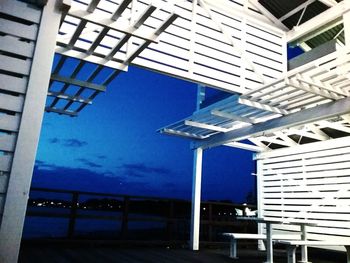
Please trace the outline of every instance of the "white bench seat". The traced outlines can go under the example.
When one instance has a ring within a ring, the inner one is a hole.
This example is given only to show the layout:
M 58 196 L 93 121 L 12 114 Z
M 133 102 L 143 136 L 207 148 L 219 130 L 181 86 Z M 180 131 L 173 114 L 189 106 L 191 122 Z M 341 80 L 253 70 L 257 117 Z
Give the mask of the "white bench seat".
M 262 234 L 244 233 L 223 233 L 223 235 L 229 237 L 230 239 L 230 258 L 238 258 L 237 255 L 237 241 L 238 239 L 251 240 L 266 240 L 267 238 L 266 234 Z M 272 237 L 273 240 L 300 240 L 301 236 L 298 234 L 273 234 Z
M 287 253 L 288 263 L 294 263 L 296 262 L 296 258 L 295 254 L 297 246 L 343 246 L 346 248 L 347 254 L 347 263 L 350 263 L 350 240 L 345 242 L 343 241 L 332 241 L 304 240 L 288 240 L 282 239 L 280 240 L 275 240 L 276 243 L 284 244 L 287 245 Z

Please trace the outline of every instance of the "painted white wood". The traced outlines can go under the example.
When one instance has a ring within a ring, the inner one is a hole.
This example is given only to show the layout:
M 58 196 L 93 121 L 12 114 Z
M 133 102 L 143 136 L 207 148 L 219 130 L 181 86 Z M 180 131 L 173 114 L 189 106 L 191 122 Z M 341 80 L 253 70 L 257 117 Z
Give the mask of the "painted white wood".
M 22 37 L 28 40 L 34 40 L 36 39 L 37 31 L 37 24 L 27 25 L 13 21 L 7 20 L 3 18 L 0 18 L 0 31 L 6 34 L 12 35 L 13 36 Z
M 0 128 L 1 130 L 10 131 L 18 131 L 20 121 L 20 117 L 18 114 L 14 115 L 4 114 L 0 114 Z
M 287 41 L 290 42 L 301 39 L 302 38 L 301 42 L 305 42 L 309 39 L 309 35 L 320 29 L 323 29 L 323 26 L 330 24 L 332 22 L 334 22 L 345 13 L 350 10 L 350 6 L 348 1 L 343 1 L 335 6 L 323 12 L 319 15 L 311 19 L 299 26 L 294 28 L 287 33 Z
M 11 171 L 10 170 L 11 163 L 12 159 L 12 156 L 10 155 L 1 155 L 0 158 L 0 171 L 7 172 Z
M 9 152 L 13 151 L 15 146 L 16 140 L 16 135 L 14 134 L 1 134 L 0 132 L 0 151 L 5 151 Z
M 270 218 L 277 218 L 306 220 L 317 225 L 316 227 L 308 227 L 308 238 L 318 240 L 345 242 L 349 241 L 350 233 L 350 223 L 349 219 L 350 211 L 350 136 L 341 138 L 282 149 L 259 153 L 257 155 L 258 162 L 261 166 L 260 175 L 262 178 L 261 186 L 262 196 L 261 204 L 262 208 L 262 216 Z M 279 225 L 276 229 L 288 231 L 298 231 L 295 227 Z
M 7 56 L 3 55 L 0 54 L 0 69 L 3 70 L 7 71 L 21 74 L 26 75 L 28 75 L 30 70 L 31 63 L 32 62 L 28 59 L 25 60 Z
M 31 7 L 31 5 L 23 2 L 17 1 L 5 1 L 5 0 L 0 2 L 0 8 L 1 12 L 8 15 L 12 15 L 17 14 L 15 15 L 20 15 L 21 18 L 29 21 L 35 23 L 39 23 L 41 15 L 41 10 L 40 10 L 33 6 L 32 5 L 32 9 L 27 7 Z
M 198 8 L 196 34 L 191 35 L 192 3 L 183 1 L 175 4 L 175 12 L 181 16 L 160 35 L 158 44 L 153 43 L 140 54 L 137 58 L 133 60 L 132 64 L 199 83 L 210 85 L 223 90 L 242 92 L 247 89 L 255 88 L 258 84 L 250 80 L 246 80 L 247 85 L 242 85 L 235 66 L 239 67 L 243 64 L 249 65 L 262 73 L 267 80 L 280 77 L 279 62 L 284 60 L 282 48 L 284 32 L 264 23 L 258 22 L 250 17 L 254 12 L 245 10 L 238 3 L 230 3 L 232 10 L 219 9 L 217 4 L 211 1 L 206 1 L 208 8 Z M 95 10 L 93 14 L 86 11 L 87 5 L 73 1 L 70 12 L 75 18 L 68 15 L 66 20 L 79 25 L 79 17 L 82 16 L 90 21 L 89 28 L 84 29 L 81 37 L 88 41 L 76 41 L 75 46 L 88 50 L 91 46 L 88 42 L 93 43 L 99 34 L 93 31 L 94 27 L 101 31 L 101 26 L 108 26 L 128 33 L 127 28 L 123 29 L 117 27 L 124 23 L 122 18 L 117 21 L 109 21 L 110 13 L 117 8 L 116 4 L 110 2 L 99 5 L 103 10 Z M 157 9 L 151 17 L 133 33 L 137 37 L 132 37 L 134 44 L 132 48 L 136 48 L 141 44 L 141 39 L 149 39 L 152 33 L 150 29 L 158 27 L 168 16 L 171 5 L 163 4 L 163 10 Z M 82 59 L 107 66 L 122 69 L 123 65 L 115 61 L 108 61 L 92 55 L 88 56 L 81 54 L 77 51 L 61 47 L 55 50 L 60 53 L 70 56 L 75 56 Z M 246 19 L 249 24 L 246 28 L 249 37 L 257 41 L 261 47 L 258 51 L 256 46 L 250 44 L 241 46 L 240 39 L 242 28 L 242 19 Z M 72 24 L 63 23 L 60 31 L 66 34 L 58 37 L 59 41 L 68 44 L 77 27 Z M 101 44 L 111 47 L 115 46 L 115 40 L 108 36 L 102 39 Z M 106 56 L 109 52 L 108 48 L 98 46 L 94 51 Z M 196 47 L 192 53 L 187 50 L 179 50 L 190 45 L 190 41 L 195 42 Z M 253 80 L 257 79 L 257 74 L 246 70 L 243 74 Z M 114 57 L 121 60 L 125 59 L 124 50 L 116 53 Z M 241 58 L 242 51 L 236 51 L 249 49 L 247 58 Z M 147 3 L 138 3 L 139 10 L 146 9 Z M 209 9 L 215 10 L 215 19 L 207 14 Z M 232 13 L 233 8 L 239 16 L 227 16 L 227 12 Z M 193 62 L 194 67 L 189 68 L 189 61 Z M 158 2 L 151 3 L 158 7 Z M 100 17 L 106 17 L 103 21 Z M 256 16 L 261 16 L 255 12 Z M 218 29 L 223 30 L 223 34 Z M 254 37 L 255 33 L 259 37 Z
M 34 48 L 34 44 L 33 42 L 29 42 L 19 41 L 19 39 L 11 36 L 4 36 L 0 37 L 0 49 L 3 51 L 23 56 L 31 58 L 33 55 Z
M 22 110 L 24 98 L 22 95 L 18 96 L 16 96 L 5 94 L 1 94 L 0 92 L 0 109 L 12 111 L 17 112 L 21 112 Z
M 22 94 L 24 94 L 26 90 L 27 78 L 23 77 L 22 78 L 18 77 L 11 76 L 9 75 L 5 75 L 0 73 L 0 84 L 2 89 L 4 90 L 16 92 Z
M 4 195 L 2 194 L 0 194 L 0 217 L 2 215 L 3 211 L 2 210 L 4 202 Z
M 40 20 L 40 26 L 35 48 L 35 55 L 32 60 L 30 74 L 28 81 L 28 86 L 15 150 L 8 185 L 0 228 L 0 261 L 4 263 L 10 263 L 17 262 L 24 220 L 29 193 L 32 174 L 34 166 L 36 152 L 41 126 L 50 77 L 56 39 L 61 17 L 61 13 L 59 10 L 61 1 L 48 1 L 44 7 Z M 26 6 L 23 16 L 27 14 L 38 14 L 41 10 L 28 8 L 28 5 L 15 1 L 7 0 L 1 2 L 10 7 L 11 11 L 11 15 L 23 15 L 17 7 L 17 2 Z M 12 65 L 16 70 L 21 69 L 21 65 Z
M 202 161 L 203 151 L 200 147 L 194 150 L 194 160 L 193 173 L 192 194 L 192 198 L 191 221 L 190 245 L 192 250 L 199 250 L 199 241 L 200 219 L 200 213 L 201 193 L 201 189 L 202 167 Z
M 8 173 L 2 173 L 0 176 L 0 194 L 2 194 L 6 193 L 7 186 L 8 180 Z M 0 206 L 0 214 L 2 214 L 2 206 Z

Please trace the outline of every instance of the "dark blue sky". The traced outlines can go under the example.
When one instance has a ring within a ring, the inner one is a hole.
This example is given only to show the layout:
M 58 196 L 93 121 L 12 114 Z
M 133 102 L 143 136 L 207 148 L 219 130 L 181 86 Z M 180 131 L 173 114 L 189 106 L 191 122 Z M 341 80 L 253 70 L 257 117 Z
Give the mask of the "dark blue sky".
M 157 129 L 190 115 L 195 109 L 197 88 L 194 84 L 139 68 L 130 67 L 128 72 L 120 74 L 107 88 L 107 92 L 99 95 L 91 106 L 86 107 L 77 118 L 62 116 L 52 113 L 45 114 L 33 179 L 33 186 L 101 192 L 186 198 L 191 198 L 193 152 L 190 148 L 190 140 L 163 135 L 156 132 Z M 227 199 L 239 202 L 245 201 L 246 194 L 253 189 L 253 177 L 254 165 L 251 152 L 225 147 L 205 150 L 203 162 L 203 184 L 202 191 L 203 199 Z

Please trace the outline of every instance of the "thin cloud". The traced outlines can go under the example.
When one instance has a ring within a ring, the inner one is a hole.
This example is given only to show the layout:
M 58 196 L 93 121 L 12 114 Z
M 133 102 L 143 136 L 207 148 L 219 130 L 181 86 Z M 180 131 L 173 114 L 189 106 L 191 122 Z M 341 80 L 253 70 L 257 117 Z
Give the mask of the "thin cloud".
M 63 146 L 75 148 L 79 148 L 87 145 L 88 143 L 85 141 L 80 140 L 76 139 L 66 139 L 63 144 Z
M 63 140 L 56 137 L 49 139 L 49 143 L 54 144 L 60 144 L 65 147 L 78 148 L 88 145 L 89 144 L 85 141 L 73 138 Z
M 92 161 L 85 158 L 80 158 L 76 159 L 76 160 L 91 168 L 100 168 L 103 166 L 97 163 Z
M 162 167 L 156 166 L 146 165 L 143 163 L 126 163 L 119 167 L 125 175 L 133 177 L 145 177 L 150 174 L 162 175 L 166 175 L 174 173 L 169 169 Z

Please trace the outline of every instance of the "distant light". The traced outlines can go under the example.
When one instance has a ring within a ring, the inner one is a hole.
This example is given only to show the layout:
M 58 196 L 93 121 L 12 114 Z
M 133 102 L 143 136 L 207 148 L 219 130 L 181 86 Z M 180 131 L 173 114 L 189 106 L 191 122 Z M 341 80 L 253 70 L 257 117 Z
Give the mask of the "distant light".
M 204 206 L 203 208 L 204 212 L 206 209 Z

